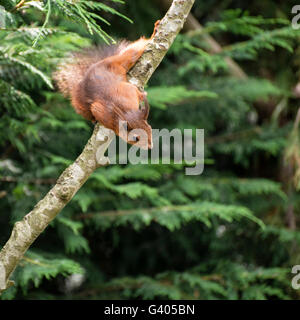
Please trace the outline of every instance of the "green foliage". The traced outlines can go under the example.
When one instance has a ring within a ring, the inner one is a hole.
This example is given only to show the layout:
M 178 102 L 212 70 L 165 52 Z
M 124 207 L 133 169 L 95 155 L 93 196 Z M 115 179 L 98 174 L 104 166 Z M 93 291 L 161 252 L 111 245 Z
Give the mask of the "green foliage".
M 199 271 L 199 265 L 193 268 L 184 272 L 169 271 L 158 274 L 154 278 L 141 276 L 135 278 L 131 277 L 126 277 L 118 278 L 108 282 L 104 285 L 94 285 L 93 289 L 97 292 L 97 298 L 109 297 L 111 299 L 116 298 L 116 293 L 121 294 L 122 298 L 126 299 L 130 298 L 139 299 L 173 299 L 177 300 L 182 299 L 188 299 L 192 300 L 196 299 L 207 300 L 212 299 L 216 300 L 225 298 L 250 300 L 254 299 L 263 300 L 270 298 L 287 299 L 288 297 L 281 288 L 275 288 L 270 284 L 276 282 L 280 285 L 286 285 L 287 281 L 286 276 L 288 271 L 277 268 L 264 269 L 249 267 L 242 267 L 236 264 L 226 261 L 223 267 L 230 267 L 231 271 L 215 269 L 212 273 L 208 275 Z M 263 281 L 269 282 L 269 285 L 263 283 Z
M 162 109 L 167 109 L 167 104 L 171 104 L 178 105 L 187 101 L 195 99 L 199 100 L 201 98 L 215 98 L 218 96 L 214 92 L 206 91 L 200 91 L 187 90 L 184 86 L 166 87 L 161 86 L 157 87 L 153 87 L 149 88 L 148 93 L 149 102 L 153 106 Z
M 75 261 L 61 257 L 59 258 L 48 253 L 36 252 L 32 251 L 28 251 L 26 255 L 21 262 L 14 274 L 13 280 L 16 282 L 17 286 L 9 289 L 4 293 L 4 298 L 13 298 L 14 295 L 18 287 L 22 289 L 24 294 L 27 294 L 28 289 L 33 286 L 37 288 L 41 285 L 42 281 L 44 278 L 48 280 L 55 277 L 60 274 L 65 276 L 69 274 L 79 273 L 83 273 L 83 270 L 79 264 Z
M 171 231 L 178 229 L 184 224 L 194 221 L 200 221 L 208 227 L 212 226 L 211 220 L 215 217 L 222 219 L 229 222 L 245 217 L 264 227 L 263 223 L 252 214 L 251 211 L 244 207 L 239 206 L 221 205 L 217 203 L 205 202 L 200 203 L 189 203 L 189 205 L 181 206 L 169 206 L 147 209 L 146 208 L 124 211 L 117 211 L 113 213 L 107 212 L 92 216 L 92 224 L 97 228 L 105 230 L 114 226 L 121 226 L 132 225 L 135 230 L 138 230 L 145 226 L 148 226 L 153 221 L 166 228 Z M 84 214 L 81 218 L 85 218 Z
M 290 27 L 290 0 L 280 4 L 270 0 L 263 2 L 256 0 L 251 4 L 213 0 L 205 2 L 196 1 L 193 13 L 197 19 L 205 24 L 203 28 L 179 35 L 146 87 L 151 107 L 149 121 L 153 128 L 205 129 L 205 169 L 201 176 L 184 175 L 185 164 L 113 165 L 98 169 L 29 250 L 12 276 L 16 284 L 2 295 L 1 299 L 65 299 L 133 299 L 299 299 L 299 294 L 289 286 L 291 265 L 299 264 L 299 208 L 299 119 L 295 122 L 299 101 L 291 92 L 298 80 L 295 72 L 299 32 Z M 109 42 L 120 37 L 134 39 L 151 33 L 152 23 L 161 16 L 158 5 L 146 0 L 136 1 L 26 1 L 18 8 L 19 1 L 0 1 L 0 149 L 0 245 L 5 245 L 14 222 L 22 218 L 49 190 L 65 167 L 74 161 L 91 135 L 93 125 L 76 114 L 66 99 L 56 91 L 51 75 L 62 59 L 72 51 L 94 44 Z M 247 75 L 241 79 L 232 70 L 228 58 L 234 58 Z M 213 53 L 206 36 L 212 36 L 222 45 L 222 49 Z M 69 289 L 68 285 L 77 274 L 84 275 L 82 282 Z

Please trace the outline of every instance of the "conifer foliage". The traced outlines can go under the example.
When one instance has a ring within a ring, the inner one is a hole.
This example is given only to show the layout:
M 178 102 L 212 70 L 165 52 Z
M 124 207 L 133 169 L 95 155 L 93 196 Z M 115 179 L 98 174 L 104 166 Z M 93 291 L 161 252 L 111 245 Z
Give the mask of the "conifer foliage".
M 180 34 L 146 87 L 151 108 L 149 120 L 153 128 L 205 129 L 205 169 L 201 176 L 184 175 L 186 164 L 143 164 L 113 165 L 96 170 L 80 191 L 30 248 L 13 274 L 15 285 L 4 292 L 0 299 L 298 299 L 299 293 L 291 287 L 291 267 L 299 263 L 300 251 L 299 213 L 300 205 L 299 95 L 294 88 L 299 80 L 299 30 L 292 29 L 290 16 L 293 0 L 279 4 L 270 0 L 243 4 L 239 1 L 196 1 L 192 13 L 204 27 Z M 66 99 L 57 90 L 51 76 L 57 65 L 72 51 L 95 44 L 113 43 L 120 38 L 135 39 L 142 35 L 149 36 L 154 21 L 160 18 L 163 11 L 154 0 L 124 1 L 63 1 L 59 0 L 31 1 L 0 0 L 0 248 L 7 240 L 14 223 L 22 218 L 48 191 L 64 168 L 75 160 L 91 134 L 94 126 L 76 114 Z M 241 80 L 232 72 L 228 60 L 233 59 L 246 74 Z M 219 52 L 211 52 L 207 36 L 213 36 L 223 47 Z

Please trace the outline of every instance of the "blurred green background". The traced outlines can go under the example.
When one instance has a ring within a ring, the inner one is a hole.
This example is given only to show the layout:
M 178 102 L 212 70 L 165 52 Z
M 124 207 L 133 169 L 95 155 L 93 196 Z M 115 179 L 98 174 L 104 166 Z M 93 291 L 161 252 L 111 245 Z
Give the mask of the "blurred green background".
M 189 21 L 146 86 L 151 107 L 149 122 L 153 128 L 205 129 L 205 169 L 201 176 L 184 175 L 185 164 L 130 165 L 115 165 L 97 169 L 73 199 L 36 241 L 26 254 L 13 275 L 15 286 L 3 293 L 1 299 L 299 299 L 300 291 L 292 288 L 292 266 L 300 264 L 300 234 L 299 227 L 300 195 L 299 99 L 300 95 L 299 73 L 300 59 L 299 41 L 300 31 L 291 27 L 293 1 L 196 0 Z M 7 0 L 0 3 L 0 248 L 7 241 L 14 223 L 22 218 L 48 191 L 64 169 L 76 159 L 93 131 L 93 125 L 76 114 L 68 101 L 57 90 L 50 75 L 66 55 L 80 48 L 124 38 L 131 40 L 150 35 L 155 21 L 163 16 L 170 1 L 141 0 L 119 1 L 26 1 L 17 8 L 19 1 Z

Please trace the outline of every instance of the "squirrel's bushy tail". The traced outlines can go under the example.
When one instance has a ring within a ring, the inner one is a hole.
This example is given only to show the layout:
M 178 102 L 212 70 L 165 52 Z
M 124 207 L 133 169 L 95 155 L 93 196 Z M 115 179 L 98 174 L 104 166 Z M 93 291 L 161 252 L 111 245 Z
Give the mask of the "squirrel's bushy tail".
M 60 91 L 66 96 L 71 96 L 73 91 L 77 86 L 83 78 L 88 68 L 95 63 L 106 58 L 117 54 L 123 49 L 128 46 L 130 42 L 123 40 L 117 44 L 108 46 L 108 45 L 85 49 L 81 51 L 72 53 L 70 57 L 65 61 L 59 65 L 57 70 L 53 73 L 53 77 L 57 84 Z

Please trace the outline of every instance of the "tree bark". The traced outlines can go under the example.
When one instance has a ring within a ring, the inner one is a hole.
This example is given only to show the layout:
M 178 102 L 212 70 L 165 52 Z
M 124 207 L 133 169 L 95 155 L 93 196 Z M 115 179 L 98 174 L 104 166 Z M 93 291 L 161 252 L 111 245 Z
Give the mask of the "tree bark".
M 0 293 L 9 287 L 14 283 L 9 280 L 12 273 L 27 250 L 35 240 L 73 197 L 92 173 L 95 170 L 99 167 L 109 163 L 108 159 L 103 156 L 113 138 L 113 134 L 107 136 L 107 132 L 103 126 L 96 124 L 92 135 L 82 152 L 73 164 L 68 167 L 61 175 L 52 189 L 46 195 L 21 221 L 15 223 L 11 235 L 9 239 L 0 252 Z M 171 6 L 159 25 L 157 33 L 147 47 L 143 55 L 129 73 L 129 81 L 141 88 L 145 85 L 165 55 L 170 46 L 181 29 L 188 15 L 195 0 L 173 0 Z

